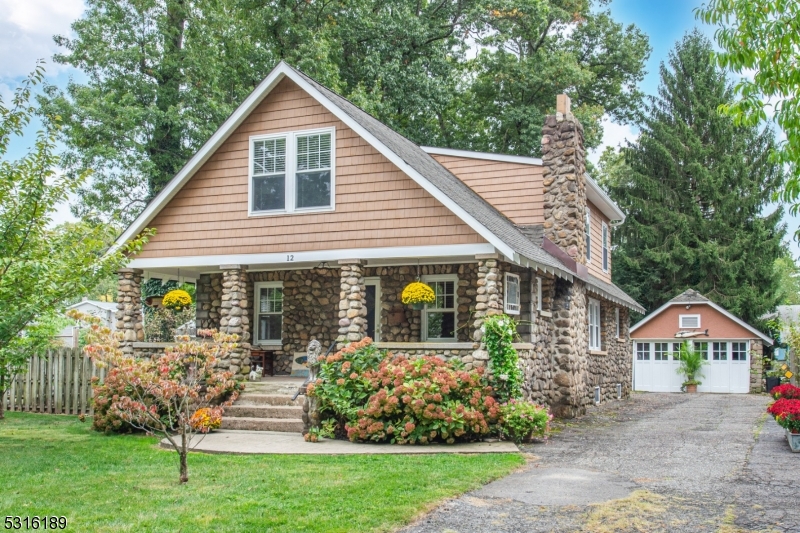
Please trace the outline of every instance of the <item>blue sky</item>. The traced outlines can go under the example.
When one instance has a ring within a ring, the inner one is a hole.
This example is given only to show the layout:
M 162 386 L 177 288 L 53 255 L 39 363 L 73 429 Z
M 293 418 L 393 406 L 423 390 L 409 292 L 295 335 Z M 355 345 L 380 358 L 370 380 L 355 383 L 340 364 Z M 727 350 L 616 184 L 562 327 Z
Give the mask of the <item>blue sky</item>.
M 48 58 L 48 77 L 50 82 L 63 87 L 71 76 L 81 76 L 77 73 L 53 64 L 49 57 L 57 50 L 51 36 L 55 34 L 69 34 L 69 25 L 83 11 L 83 0 L 0 0 L 0 93 L 6 101 L 17 84 L 34 65 L 36 58 Z M 714 27 L 705 26 L 695 20 L 693 10 L 701 4 L 702 0 L 613 0 L 609 5 L 600 9 L 610 9 L 615 20 L 626 24 L 635 24 L 648 35 L 653 49 L 646 69 L 648 73 L 640 87 L 647 94 L 655 94 L 659 80 L 659 64 L 666 59 L 669 51 L 685 33 L 697 27 L 712 38 Z M 636 130 L 626 125 L 620 125 L 607 122 L 605 126 L 604 146 L 621 144 L 625 138 L 632 139 L 636 137 Z M 28 130 L 26 138 L 13 144 L 8 156 L 19 157 L 32 142 L 37 127 L 33 125 Z M 785 218 L 790 233 L 800 227 L 800 218 L 787 216 Z M 797 243 L 792 243 L 793 256 L 797 257 L 800 253 Z M 59 218 L 69 219 L 68 209 L 63 208 Z M 601 150 L 594 153 L 593 160 Z

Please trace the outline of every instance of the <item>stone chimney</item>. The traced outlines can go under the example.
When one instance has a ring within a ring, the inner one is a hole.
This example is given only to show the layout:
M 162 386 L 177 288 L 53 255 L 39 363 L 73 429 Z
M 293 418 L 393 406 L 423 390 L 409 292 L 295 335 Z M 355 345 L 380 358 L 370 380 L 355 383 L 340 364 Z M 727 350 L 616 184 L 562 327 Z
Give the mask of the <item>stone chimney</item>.
M 585 158 L 583 127 L 570 111 L 570 98 L 563 94 L 557 96 L 556 115 L 547 115 L 542 132 L 542 156 L 544 168 L 543 184 L 544 188 L 544 236 L 560 248 L 578 263 L 586 264 L 584 230 L 586 205 Z

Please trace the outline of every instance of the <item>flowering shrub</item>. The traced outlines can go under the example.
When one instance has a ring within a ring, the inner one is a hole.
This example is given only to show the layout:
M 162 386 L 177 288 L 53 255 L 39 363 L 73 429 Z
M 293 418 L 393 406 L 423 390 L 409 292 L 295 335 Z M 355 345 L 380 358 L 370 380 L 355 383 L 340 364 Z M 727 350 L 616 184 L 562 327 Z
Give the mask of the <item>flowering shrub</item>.
M 144 322 L 144 329 L 145 339 L 149 342 L 171 342 L 178 333 L 178 328 L 183 325 L 195 320 L 195 310 L 193 305 L 179 310 L 174 310 L 163 308 L 151 308 L 146 314 Z
M 392 442 L 397 444 L 466 441 L 486 436 L 499 417 L 499 409 L 481 369 L 470 371 L 460 370 L 451 364 L 429 356 L 413 359 L 379 352 L 368 338 L 323 360 L 316 384 L 309 388 L 308 394 L 318 397 L 322 411 L 331 414 L 347 432 L 348 439 L 355 441 Z
M 163 296 L 162 303 L 163 307 L 173 310 L 179 311 L 191 305 L 192 303 L 192 299 L 188 292 L 180 289 L 176 289 L 169 292 Z
M 770 392 L 775 399 L 777 400 L 781 398 L 800 400 L 800 387 L 798 387 L 788 383 L 773 388 Z
M 771 414 L 775 417 L 776 422 L 781 426 L 787 429 L 792 433 L 800 433 L 800 399 L 794 399 L 780 398 L 771 405 L 767 410 Z
M 420 303 L 435 303 L 435 294 L 432 288 L 427 284 L 420 282 L 412 282 L 404 288 L 401 297 L 402 303 L 405 305 Z
M 519 365 L 518 355 L 512 344 L 516 335 L 516 323 L 509 317 L 505 315 L 488 316 L 484 321 L 482 328 L 484 333 L 483 339 L 490 357 L 492 374 L 492 384 L 496 392 L 497 398 L 502 402 L 522 397 L 521 388 L 523 380 L 523 375 Z
M 120 348 L 121 334 L 101 325 L 99 318 L 77 312 L 70 312 L 69 316 L 91 324 L 87 345 L 83 351 L 100 367 L 109 366 L 118 390 L 107 399 L 106 416 L 114 416 L 129 424 L 150 434 L 158 433 L 168 440 L 179 456 L 179 477 L 181 484 L 188 481 L 187 459 L 193 438 L 198 433 L 208 433 L 211 425 L 198 423 L 197 411 L 210 407 L 209 419 L 222 415 L 222 407 L 228 406 L 238 397 L 237 385 L 231 372 L 217 370 L 217 361 L 226 356 L 237 347 L 238 336 L 209 331 L 201 332 L 213 335 L 213 342 L 199 342 L 190 340 L 188 336 L 178 337 L 176 345 L 167 348 L 159 358 L 138 358 L 124 353 Z
M 512 400 L 500 406 L 500 428 L 501 434 L 517 443 L 526 442 L 533 438 L 546 438 L 549 433 L 549 426 L 552 416 L 546 406 L 524 401 Z
M 219 407 L 207 407 L 196 410 L 190 420 L 192 427 L 202 433 L 207 433 L 212 430 L 221 428 L 222 416 L 223 410 Z

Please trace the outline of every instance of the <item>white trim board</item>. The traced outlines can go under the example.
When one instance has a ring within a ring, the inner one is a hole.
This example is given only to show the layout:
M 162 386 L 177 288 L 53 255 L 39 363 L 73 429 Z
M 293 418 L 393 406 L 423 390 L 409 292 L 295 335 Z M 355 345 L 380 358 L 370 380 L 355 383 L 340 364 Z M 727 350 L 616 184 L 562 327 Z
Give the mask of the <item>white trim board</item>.
M 441 155 L 502 162 L 507 162 L 539 166 L 543 165 L 542 159 L 537 158 L 504 154 L 499 154 L 455 149 L 421 146 L 426 153 L 433 155 Z M 626 216 L 595 181 L 588 174 L 584 174 L 586 181 L 586 191 L 587 199 L 593 203 L 605 215 L 612 221 L 624 222 Z
M 284 253 L 213 255 L 155 258 L 135 258 L 129 262 L 128 268 L 146 269 L 171 268 L 191 268 L 216 267 L 227 264 L 260 265 L 272 265 L 289 268 L 295 263 L 318 263 L 324 261 L 329 262 L 354 258 L 366 260 L 396 258 L 419 259 L 428 257 L 433 258 L 442 258 L 450 256 L 460 257 L 494 253 L 494 248 L 490 243 L 480 244 L 371 248 L 312 251 L 303 251 Z
M 677 302 L 669 301 L 651 313 L 636 324 L 630 327 L 629 332 L 631 335 L 640 327 L 645 324 L 658 315 L 667 308 L 674 305 L 686 306 L 687 305 L 706 305 L 718 311 L 736 323 L 760 338 L 768 345 L 772 345 L 774 340 L 751 326 L 712 301 L 683 301 Z
M 479 222 L 463 208 L 431 183 L 427 178 L 423 176 L 314 87 L 307 82 L 282 60 L 202 147 L 155 198 L 117 240 L 111 250 L 117 249 L 140 233 L 155 216 L 174 196 L 189 179 L 193 176 L 221 145 L 263 100 L 280 81 L 287 77 L 377 150 L 396 166 L 496 248 L 500 253 L 515 260 L 519 257 L 512 248 Z

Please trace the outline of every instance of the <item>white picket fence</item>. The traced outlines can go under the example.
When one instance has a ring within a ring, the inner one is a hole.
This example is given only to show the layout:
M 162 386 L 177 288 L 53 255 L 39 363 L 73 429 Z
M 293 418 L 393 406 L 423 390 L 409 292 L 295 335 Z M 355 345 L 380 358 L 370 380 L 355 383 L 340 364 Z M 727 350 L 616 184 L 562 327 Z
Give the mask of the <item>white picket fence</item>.
M 62 348 L 50 351 L 44 356 L 32 356 L 26 372 L 18 374 L 3 399 L 7 411 L 17 411 L 62 414 L 93 414 L 91 378 L 96 376 L 104 380 L 106 368 L 97 368 L 80 349 Z

